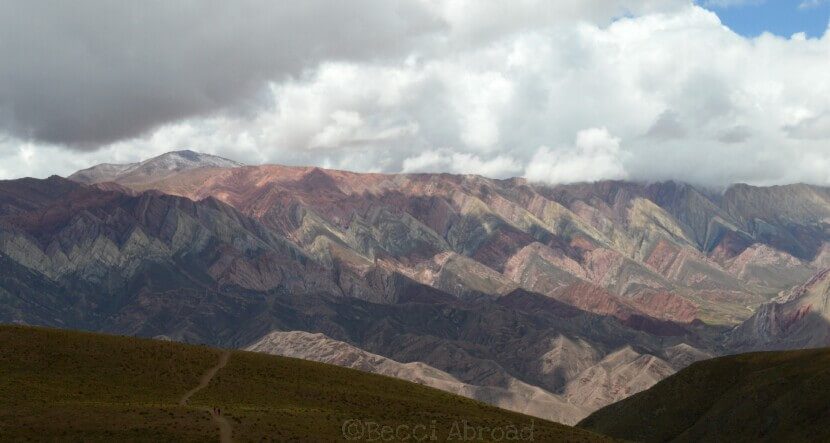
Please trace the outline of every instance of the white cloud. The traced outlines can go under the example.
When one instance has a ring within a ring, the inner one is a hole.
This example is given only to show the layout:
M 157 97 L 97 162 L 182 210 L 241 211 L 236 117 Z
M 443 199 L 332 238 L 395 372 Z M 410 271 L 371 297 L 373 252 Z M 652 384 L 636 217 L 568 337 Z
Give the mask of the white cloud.
M 704 6 L 709 7 L 723 8 L 736 7 L 751 5 L 758 5 L 763 3 L 767 0 L 705 0 L 703 3 Z M 814 0 L 807 0 L 810 1 L 816 1 Z
M 610 179 L 623 179 L 627 177 L 627 173 L 623 168 L 623 154 L 620 149 L 620 139 L 612 136 L 606 128 L 591 128 L 579 132 L 574 146 L 556 149 L 545 147 L 540 147 L 533 156 L 525 171 L 525 176 L 528 180 L 555 184 Z
M 446 171 L 451 165 L 450 157 L 435 150 L 428 150 L 414 157 L 407 158 L 403 160 L 402 168 L 402 172 L 406 173 L 425 172 L 445 170 Z
M 530 29 L 544 29 L 559 26 L 569 26 L 579 22 L 586 22 L 604 26 L 617 17 L 662 11 L 672 11 L 689 3 L 685 0 L 591 0 L 569 1 L 529 0 L 496 1 L 464 0 L 421 0 L 425 5 L 448 24 L 447 42 L 454 46 L 461 46 L 497 40 L 515 33 L 523 33 Z
M 824 4 L 828 2 L 828 0 L 804 0 L 799 4 L 798 8 L 802 10 L 813 9 L 817 8 Z
M 487 151 L 494 148 L 500 140 L 499 123 L 501 119 L 501 112 L 511 99 L 513 84 L 498 72 L 489 71 L 477 73 L 452 68 L 447 84 L 453 91 L 451 102 L 459 119 L 461 141 L 467 146 L 478 150 Z
M 404 159 L 402 165 L 402 172 L 406 173 L 427 172 L 447 172 L 459 174 L 472 174 L 500 178 L 513 177 L 521 171 L 522 165 L 510 156 L 498 155 L 487 160 L 481 159 L 478 155 L 467 153 L 453 153 L 446 150 L 427 150 L 416 156 Z
M 830 111 L 821 115 L 813 117 L 805 118 L 795 124 L 786 126 L 785 129 L 789 136 L 798 139 L 805 139 L 824 140 L 830 143 Z
M 525 175 L 535 180 L 576 181 L 624 177 L 636 180 L 674 179 L 716 185 L 734 181 L 764 184 L 800 181 L 830 185 L 827 171 L 814 166 L 829 163 L 830 37 L 788 39 L 766 34 L 749 40 L 724 27 L 715 14 L 686 0 L 553 2 L 525 0 L 504 4 L 466 0 L 414 0 L 442 24 L 439 30 L 394 57 L 379 59 L 331 59 L 305 67 L 296 77 L 272 78 L 254 107 L 171 121 L 149 134 L 116 142 L 89 153 L 69 152 L 58 146 L 0 135 L 0 174 L 4 176 L 66 174 L 99 161 L 133 161 L 173 149 L 190 148 L 253 163 L 315 164 L 364 171 L 442 171 L 496 176 Z M 31 156 L 25 161 L 21 146 L 27 145 Z

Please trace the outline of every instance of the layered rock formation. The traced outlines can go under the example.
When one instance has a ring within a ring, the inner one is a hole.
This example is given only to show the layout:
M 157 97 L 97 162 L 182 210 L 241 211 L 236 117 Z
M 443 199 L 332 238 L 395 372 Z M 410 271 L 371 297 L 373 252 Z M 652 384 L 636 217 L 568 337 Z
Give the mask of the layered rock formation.
M 498 295 L 513 285 L 552 296 L 585 289 L 586 282 L 606 291 L 588 290 L 579 307 L 605 314 L 628 311 L 685 323 L 697 318 L 716 324 L 735 324 L 750 316 L 753 309 L 819 270 L 817 260 L 830 238 L 830 200 L 827 189 L 802 185 L 766 189 L 736 184 L 722 195 L 671 182 L 646 185 L 622 182 L 605 182 L 551 187 L 528 183 L 520 179 L 502 180 L 440 174 L 387 175 L 277 166 L 191 170 L 138 183 L 124 183 L 138 190 L 153 189 L 194 199 L 216 198 L 255 218 L 330 266 L 344 265 L 352 268 L 383 267 L 461 296 L 473 291 Z M 461 268 L 453 257 L 473 259 Z
M 72 181 L 60 178 L 0 181 L 0 321 L 88 329 L 244 348 L 275 331 L 302 331 L 326 336 L 286 336 L 287 343 L 321 341 L 298 357 L 321 359 L 340 351 L 370 371 L 424 378 L 489 402 L 569 422 L 587 412 L 641 390 L 694 361 L 738 349 L 819 345 L 825 338 L 804 339 L 823 324 L 809 320 L 821 311 L 820 278 L 793 290 L 830 263 L 830 192 L 805 185 L 762 189 L 738 184 L 721 195 L 684 184 L 608 182 L 555 186 L 445 174 L 387 175 L 280 166 L 240 166 L 200 154 L 179 152 L 133 165 L 96 167 L 75 174 Z
M 330 339 L 324 335 L 297 331 L 282 332 L 276 331 L 268 334 L 246 348 L 247 350 L 323 362 L 403 379 L 479 400 L 507 409 L 567 424 L 574 424 L 596 409 L 648 388 L 677 370 L 670 363 L 651 355 L 643 355 L 626 346 L 603 357 L 596 349 L 583 340 L 572 340 L 560 335 L 551 341 L 551 347 L 541 358 L 541 375 L 561 376 L 559 395 L 531 385 L 507 375 L 501 386 L 476 385 L 463 382 L 448 373 L 420 362 L 402 363 L 368 352 L 347 343 Z M 685 351 L 689 360 L 683 362 L 678 368 L 707 357 L 704 352 L 697 355 Z
M 0 264 L 0 314 L 2 321 L 104 331 L 241 347 L 274 330 L 297 330 L 323 333 L 337 340 L 404 364 L 434 368 L 452 377 L 455 392 L 514 409 L 572 423 L 598 405 L 614 399 L 614 394 L 597 399 L 572 384 L 585 371 L 624 345 L 635 344 L 642 354 L 662 359 L 664 343 L 708 346 L 693 329 L 629 312 L 618 316 L 594 314 L 545 296 L 521 290 L 515 282 L 470 257 L 449 251 L 416 262 L 404 273 L 380 259 L 374 260 L 339 243 L 331 243 L 330 255 L 316 255 L 258 221 L 211 197 L 197 201 L 153 191 L 131 191 L 112 184 L 88 186 L 56 177 L 45 180 L 23 180 L 0 183 Z M 581 345 L 583 350 L 551 361 L 564 339 Z M 591 392 L 616 389 L 617 381 L 590 387 Z M 566 366 L 582 369 L 575 372 L 558 370 Z M 639 377 L 626 369 L 624 379 Z
M 792 289 L 776 300 L 759 307 L 752 317 L 729 333 L 728 342 L 729 348 L 736 351 L 783 350 L 813 348 L 830 346 L 830 267 L 814 276 L 804 284 Z
M 462 382 L 447 373 L 420 362 L 402 363 L 365 351 L 349 344 L 331 339 L 322 334 L 312 334 L 300 331 L 272 332 L 245 349 L 251 351 L 298 358 L 332 364 L 403 379 L 492 404 L 498 407 L 547 419 L 561 423 L 574 424 L 587 415 L 589 409 L 570 403 L 561 397 L 513 378 L 507 380 L 506 387 L 478 386 Z

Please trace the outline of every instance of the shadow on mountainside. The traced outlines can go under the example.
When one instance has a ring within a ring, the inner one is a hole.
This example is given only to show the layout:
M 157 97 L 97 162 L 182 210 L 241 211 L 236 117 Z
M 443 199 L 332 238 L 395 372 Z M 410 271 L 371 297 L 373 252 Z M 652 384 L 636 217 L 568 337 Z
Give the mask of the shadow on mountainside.
M 807 350 L 753 353 L 722 357 L 695 363 L 647 390 L 599 410 L 581 422 L 577 426 L 614 437 L 634 441 L 652 442 L 675 441 L 770 441 L 829 441 L 830 428 L 825 425 L 830 414 L 830 348 Z
M 762 351 L 778 351 L 821 348 L 830 347 L 830 319 L 814 311 L 797 311 L 795 316 L 780 318 L 766 318 L 760 319 L 753 317 L 735 328 L 727 335 L 724 346 L 726 354 L 735 354 Z M 772 313 L 781 312 L 772 309 Z

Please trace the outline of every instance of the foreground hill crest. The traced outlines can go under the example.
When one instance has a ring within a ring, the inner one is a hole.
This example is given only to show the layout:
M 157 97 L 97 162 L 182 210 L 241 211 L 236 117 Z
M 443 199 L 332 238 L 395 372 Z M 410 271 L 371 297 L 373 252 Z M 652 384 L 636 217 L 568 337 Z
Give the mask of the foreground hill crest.
M 480 402 L 392 378 L 309 361 L 241 351 L 231 351 L 164 341 L 51 329 L 0 325 L 0 374 L 0 390 L 4 395 L 0 413 L 3 441 L 43 440 L 54 441 L 216 441 L 221 434 L 221 441 L 339 441 L 350 436 L 343 431 L 344 423 L 358 419 L 390 426 L 434 423 L 436 436 L 445 441 L 455 422 L 466 422 L 473 426 L 534 426 L 534 439 L 545 441 L 599 442 L 611 440 L 595 433 L 496 408 Z

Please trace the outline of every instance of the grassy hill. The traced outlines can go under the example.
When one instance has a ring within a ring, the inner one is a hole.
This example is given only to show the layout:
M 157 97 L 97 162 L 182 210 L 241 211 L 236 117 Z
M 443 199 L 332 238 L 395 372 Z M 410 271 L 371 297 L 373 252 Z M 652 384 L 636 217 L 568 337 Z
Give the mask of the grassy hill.
M 162 341 L 30 327 L 0 325 L 0 441 L 30 440 L 137 441 L 218 441 L 220 423 L 233 441 L 343 440 L 344 435 L 369 437 L 375 422 L 379 432 L 387 425 L 392 431 L 433 433 L 442 441 L 453 432 L 474 429 L 487 437 L 494 427 L 506 432 L 527 432 L 532 422 L 535 441 L 603 441 L 607 438 L 586 431 L 536 419 L 404 381 L 325 364 L 240 351 L 229 351 Z M 222 408 L 220 417 L 210 413 L 213 407 Z M 192 394 L 185 404 L 179 404 L 188 392 Z M 196 390 L 203 379 L 205 388 Z
M 830 349 L 756 353 L 724 357 L 696 363 L 643 392 L 599 410 L 579 423 L 580 427 L 623 439 L 649 442 L 682 441 L 830 441 Z

